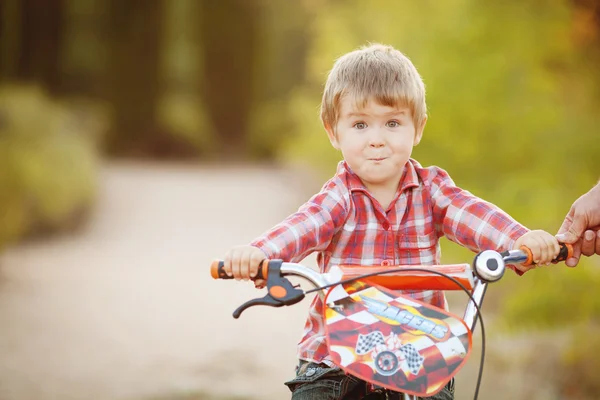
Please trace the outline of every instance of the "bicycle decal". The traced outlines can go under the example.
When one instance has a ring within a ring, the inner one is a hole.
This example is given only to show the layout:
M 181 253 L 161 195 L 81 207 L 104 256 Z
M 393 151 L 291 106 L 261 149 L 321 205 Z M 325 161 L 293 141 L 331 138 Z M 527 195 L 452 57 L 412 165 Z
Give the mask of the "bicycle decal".
M 327 338 L 330 352 L 336 363 L 346 372 L 381 387 L 413 395 L 427 397 L 439 392 L 466 362 L 471 349 L 471 331 L 462 319 L 438 308 L 401 295 L 397 292 L 378 286 L 355 283 L 351 285 L 337 285 L 330 290 L 325 299 L 325 319 Z

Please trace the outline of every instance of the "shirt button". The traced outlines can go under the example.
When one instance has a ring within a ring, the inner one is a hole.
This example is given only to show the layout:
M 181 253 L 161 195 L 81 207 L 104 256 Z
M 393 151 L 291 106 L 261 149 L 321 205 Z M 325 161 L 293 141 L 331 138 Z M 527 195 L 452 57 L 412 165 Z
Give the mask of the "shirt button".
M 390 224 L 386 221 L 385 223 L 384 221 L 382 225 L 385 230 L 388 230 L 390 228 Z
M 381 266 L 387 266 L 391 265 L 390 261 L 388 260 L 384 260 L 383 262 L 382 260 Z

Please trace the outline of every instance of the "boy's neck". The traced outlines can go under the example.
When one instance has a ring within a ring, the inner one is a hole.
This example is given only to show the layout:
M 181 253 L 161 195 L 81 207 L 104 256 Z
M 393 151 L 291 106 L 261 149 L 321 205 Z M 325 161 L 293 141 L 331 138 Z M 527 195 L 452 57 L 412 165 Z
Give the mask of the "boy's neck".
M 363 183 L 373 198 L 378 201 L 381 206 L 386 211 L 394 199 L 397 193 L 400 182 L 399 181 L 394 184 L 384 186 L 376 185 L 369 185 L 363 182 Z

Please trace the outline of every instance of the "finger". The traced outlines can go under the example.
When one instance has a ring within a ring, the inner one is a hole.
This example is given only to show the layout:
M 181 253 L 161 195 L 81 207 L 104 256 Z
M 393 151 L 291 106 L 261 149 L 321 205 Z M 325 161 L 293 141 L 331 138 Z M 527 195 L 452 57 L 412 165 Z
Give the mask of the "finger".
M 266 285 L 266 281 L 262 279 L 258 279 L 254 281 L 254 283 L 256 288 L 261 289 L 265 287 Z
M 598 255 L 600 255 L 600 231 L 599 229 L 596 233 L 595 249 L 595 253 Z
M 575 241 L 581 238 L 584 232 L 587 228 L 587 222 L 586 218 L 582 215 L 575 214 L 573 217 L 573 221 L 568 230 L 567 235 L 570 235 L 570 239 Z
M 539 265 L 544 264 L 547 256 L 547 252 L 545 243 L 543 239 L 539 237 L 534 237 L 533 240 L 534 242 L 530 248 L 533 254 L 534 264 Z
M 579 241 L 573 244 L 573 256 L 567 259 L 565 263 L 565 264 L 570 267 L 574 267 L 578 265 L 579 259 L 581 255 L 581 241 Z
M 535 269 L 536 265 L 535 264 L 531 264 L 526 266 L 521 264 L 518 264 L 514 265 L 514 267 L 521 272 L 526 273 L 528 270 Z
M 561 249 L 561 245 L 557 239 L 555 237 L 551 236 L 550 235 L 550 239 L 552 246 L 552 248 L 554 251 L 553 255 L 552 260 L 554 260 L 559 256 Z
M 553 254 L 553 249 L 551 243 L 548 239 L 547 237 L 543 236 L 539 238 L 541 243 L 540 246 L 541 254 L 541 265 L 549 265 L 554 257 Z
M 254 252 L 251 254 L 250 263 L 250 275 L 252 278 L 256 277 L 261 262 L 264 258 L 264 256 L 261 251 L 256 251 L 258 252 Z
M 249 280 L 250 278 L 250 272 L 251 256 L 251 252 L 246 251 L 242 251 L 240 255 L 240 268 L 241 278 L 244 280 Z
M 224 258 L 224 268 L 223 268 L 226 274 L 230 277 L 232 276 L 231 259 L 231 251 L 228 251 Z
M 232 267 L 232 273 L 233 277 L 237 280 L 241 280 L 241 255 L 239 250 L 233 250 L 232 253 L 232 261 L 231 259 Z
M 596 237 L 597 237 L 596 233 L 590 230 L 586 230 L 584 234 L 581 246 L 581 254 L 586 256 L 590 256 L 594 254 L 595 253 L 596 241 Z
M 565 217 L 563 222 L 556 235 L 560 235 L 565 233 L 568 232 L 569 228 L 571 225 L 573 221 L 574 209 L 572 206 L 568 213 Z
M 560 251 L 560 247 L 557 240 L 553 236 L 549 234 L 545 234 L 543 237 L 543 242 L 544 240 L 546 251 L 547 249 L 548 258 L 544 264 L 549 266 L 552 262 L 558 255 Z
M 527 267 L 526 267 L 521 264 L 518 264 L 514 265 L 515 269 L 519 270 L 521 272 L 525 272 L 527 271 Z

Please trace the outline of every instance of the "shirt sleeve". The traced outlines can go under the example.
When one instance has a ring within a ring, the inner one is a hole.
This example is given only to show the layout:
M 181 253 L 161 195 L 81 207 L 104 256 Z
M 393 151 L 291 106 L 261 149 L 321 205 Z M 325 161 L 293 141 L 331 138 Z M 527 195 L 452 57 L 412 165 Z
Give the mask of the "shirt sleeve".
M 313 196 L 308 202 L 301 206 L 297 212 L 289 216 L 283 221 L 249 244 L 262 250 L 269 259 L 280 259 L 290 262 L 299 262 L 313 252 L 325 250 L 331 242 L 335 234 L 343 225 L 347 214 L 344 197 L 337 190 L 325 189 Z
M 529 230 L 520 224 L 509 215 L 498 207 L 456 186 L 448 174 L 440 168 L 435 167 L 430 169 L 433 174 L 431 181 L 431 193 L 435 223 L 438 234 L 442 234 L 450 240 L 475 252 L 486 250 L 495 250 L 500 252 L 512 249 L 515 241 Z

